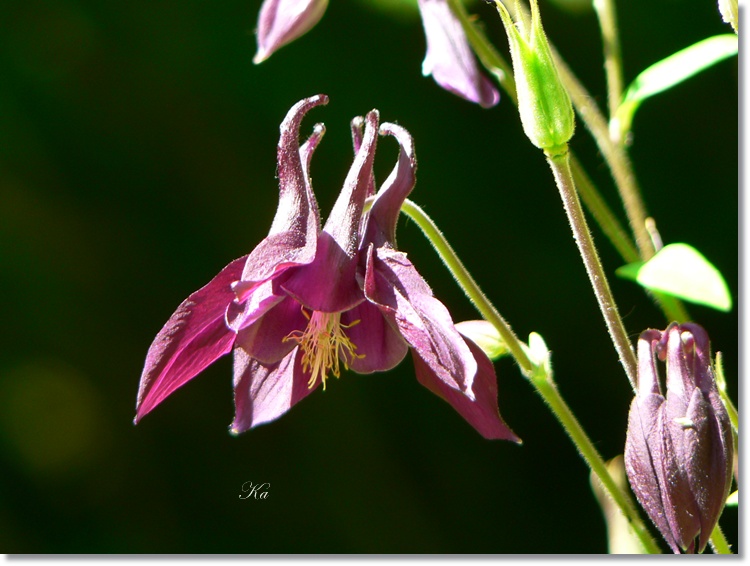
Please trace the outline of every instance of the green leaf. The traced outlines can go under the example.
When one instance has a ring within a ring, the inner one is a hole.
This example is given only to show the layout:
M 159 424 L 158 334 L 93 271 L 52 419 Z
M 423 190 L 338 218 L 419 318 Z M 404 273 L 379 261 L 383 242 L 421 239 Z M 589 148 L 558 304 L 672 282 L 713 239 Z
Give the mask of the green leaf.
M 631 84 L 627 90 L 613 120 L 612 128 L 623 136 L 630 131 L 634 114 L 642 101 L 656 94 L 666 90 L 680 83 L 716 63 L 738 53 L 738 37 L 734 34 L 721 34 L 698 42 L 658 62 L 644 70 Z
M 648 289 L 665 293 L 687 301 L 711 307 L 726 312 L 732 309 L 732 299 L 727 284 L 720 272 L 696 249 L 684 243 L 676 243 L 664 247 L 649 261 L 625 265 L 615 272 L 618 276 L 635 281 L 642 286 Z

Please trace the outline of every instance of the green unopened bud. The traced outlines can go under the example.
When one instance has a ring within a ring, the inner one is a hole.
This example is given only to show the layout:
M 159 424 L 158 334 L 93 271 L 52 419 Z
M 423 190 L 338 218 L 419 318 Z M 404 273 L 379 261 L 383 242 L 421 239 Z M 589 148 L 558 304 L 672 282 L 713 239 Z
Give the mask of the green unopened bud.
M 520 16 L 515 24 L 507 9 L 499 0 L 494 1 L 508 35 L 516 85 L 519 111 L 524 131 L 534 145 L 549 152 L 562 149 L 573 135 L 575 124 L 574 113 L 570 99 L 560 80 L 541 22 L 537 0 L 531 0 L 531 20 L 528 29 Z M 517 8 L 516 15 L 521 16 Z

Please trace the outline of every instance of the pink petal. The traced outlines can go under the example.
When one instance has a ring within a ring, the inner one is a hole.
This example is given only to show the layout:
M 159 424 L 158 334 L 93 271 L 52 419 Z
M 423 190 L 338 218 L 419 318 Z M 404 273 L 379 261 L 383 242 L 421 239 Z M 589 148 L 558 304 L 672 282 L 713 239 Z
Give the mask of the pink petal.
M 241 347 L 236 347 L 234 353 L 235 418 L 231 428 L 232 434 L 238 434 L 258 425 L 275 420 L 317 388 L 320 380 L 316 380 L 312 388 L 308 388 L 308 375 L 302 371 L 299 352 L 299 348 L 295 348 L 280 361 L 272 364 L 263 364 L 249 356 Z
M 466 343 L 478 362 L 477 374 L 472 386 L 473 399 L 461 392 L 447 386 L 443 380 L 437 377 L 431 367 L 420 356 L 413 354 L 416 374 L 418 381 L 428 389 L 447 402 L 472 426 L 485 438 L 510 440 L 520 444 L 521 440 L 506 424 L 499 413 L 497 397 L 497 379 L 493 365 L 480 348 L 467 339 Z
M 287 297 L 271 309 L 254 323 L 239 332 L 235 342 L 235 346 L 242 349 L 250 356 L 265 364 L 277 362 L 287 355 L 298 344 L 292 339 L 286 339 L 295 331 L 302 331 L 307 327 L 308 319 L 302 314 L 301 305 L 291 298 Z
M 235 297 L 230 284 L 238 279 L 247 256 L 230 263 L 206 285 L 183 301 L 155 338 L 148 351 L 140 382 L 136 408 L 136 423 L 178 388 L 194 377 L 221 356 L 229 352 L 236 336 L 225 324 L 225 311 Z
M 356 347 L 356 354 L 364 357 L 355 357 L 347 356 L 345 360 L 349 368 L 358 373 L 365 374 L 390 370 L 399 364 L 404 358 L 408 350 L 408 346 L 397 329 L 393 328 L 377 307 L 366 301 L 348 311 L 341 314 L 341 323 L 350 327 L 345 329 L 345 333 Z
M 285 298 L 282 292 L 277 294 L 275 280 L 271 279 L 241 293 L 242 299 L 235 299 L 229 305 L 226 312 L 226 325 L 236 333 L 252 324 Z M 237 294 L 238 284 L 232 284 L 233 291 Z

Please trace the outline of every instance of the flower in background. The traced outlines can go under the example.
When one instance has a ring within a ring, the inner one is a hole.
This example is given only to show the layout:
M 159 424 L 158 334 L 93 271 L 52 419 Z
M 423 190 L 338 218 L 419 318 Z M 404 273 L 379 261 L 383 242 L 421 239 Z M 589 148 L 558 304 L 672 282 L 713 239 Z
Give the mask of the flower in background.
M 256 33 L 258 48 L 253 60 L 257 64 L 267 59 L 273 53 L 280 48 L 305 34 L 317 24 L 322 17 L 328 5 L 328 0 L 265 0 L 260 9 Z
M 404 128 L 386 123 L 379 127 L 379 113 L 375 110 L 353 121 L 352 130 L 356 155 L 341 192 L 322 231 L 308 171 L 310 158 L 325 130 L 318 124 L 312 136 L 300 147 L 298 141 L 300 121 L 311 108 L 328 102 L 323 95 L 303 100 L 293 107 L 282 124 L 278 155 L 280 203 L 269 235 L 249 255 L 226 266 L 211 282 L 184 301 L 157 336 L 148 353 L 139 389 L 136 422 L 174 391 L 222 355 L 234 350 L 235 417 L 231 432 L 238 433 L 281 416 L 331 376 L 340 377 L 341 365 L 358 373 L 384 372 L 399 364 L 411 348 L 418 381 L 455 408 L 482 436 L 519 441 L 498 414 L 496 377 L 492 364 L 480 348 L 459 334 L 445 306 L 439 302 L 403 252 L 396 250 L 395 231 L 401 205 L 414 186 L 416 165 L 412 140 Z M 373 165 L 378 133 L 395 137 L 400 146 L 399 160 L 366 213 L 365 200 L 374 193 Z
M 733 448 L 729 417 L 720 399 L 710 362 L 710 347 L 708 335 L 702 327 L 694 323 L 674 324 L 665 331 L 647 330 L 640 335 L 638 346 L 638 391 L 630 409 L 625 452 L 626 472 L 636 497 L 675 553 L 703 552 L 723 509 L 731 485 Z M 662 396 L 655 356 L 666 363 L 666 396 Z
M 497 105 L 501 96 L 489 78 L 481 72 L 460 21 L 453 13 L 446 0 L 419 0 L 418 4 L 426 36 L 427 52 L 421 69 L 425 76 L 431 75 L 441 87 L 465 99 L 487 108 Z M 328 6 L 328 0 L 265 0 L 260 10 L 257 31 L 258 49 L 254 58 L 254 63 L 260 63 L 281 47 L 300 37 L 318 23 Z
M 500 95 L 490 80 L 479 69 L 474 55 L 460 21 L 451 10 L 447 0 L 418 0 L 427 42 L 427 52 L 421 69 L 425 76 L 431 75 L 442 88 L 486 108 L 496 105 L 499 101 Z

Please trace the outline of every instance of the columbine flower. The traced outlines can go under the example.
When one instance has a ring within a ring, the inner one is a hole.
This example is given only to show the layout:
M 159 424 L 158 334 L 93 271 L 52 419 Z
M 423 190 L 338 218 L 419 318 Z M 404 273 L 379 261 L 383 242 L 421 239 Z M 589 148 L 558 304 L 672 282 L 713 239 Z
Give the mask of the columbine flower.
M 282 124 L 278 155 L 280 204 L 269 235 L 247 256 L 232 262 L 207 285 L 186 299 L 159 333 L 149 351 L 141 379 L 136 422 L 176 389 L 233 348 L 236 415 L 231 430 L 236 434 L 277 418 L 332 376 L 339 377 L 342 365 L 359 373 L 383 372 L 396 366 L 411 348 L 419 382 L 447 401 L 485 437 L 519 440 L 498 415 L 495 370 L 483 351 L 458 333 L 445 306 L 439 302 L 409 260 L 395 245 L 396 223 L 401 205 L 414 186 L 416 165 L 411 137 L 404 129 L 389 123 L 378 128 L 379 115 L 375 110 L 352 123 L 356 156 L 340 194 L 322 231 L 308 173 L 309 160 L 325 129 L 319 124 L 302 148 L 298 144 L 299 124 L 308 109 L 327 102 L 325 95 L 303 100 L 292 108 Z M 366 198 L 375 191 L 372 170 L 378 133 L 395 137 L 401 148 L 398 163 L 374 199 L 370 212 L 364 212 Z
M 477 103 L 486 108 L 496 105 L 500 97 L 498 91 L 487 77 L 479 71 L 476 60 L 460 22 L 451 10 L 446 0 L 418 0 L 427 42 L 427 51 L 422 67 L 423 74 L 427 76 L 431 74 L 437 83 L 445 89 L 472 102 Z
M 686 323 L 681 325 L 673 324 L 665 331 L 647 330 L 641 334 L 638 345 L 638 393 L 631 406 L 625 452 L 626 469 L 631 486 L 639 501 L 675 553 L 703 551 L 723 509 L 731 485 L 733 448 L 729 418 L 720 398 L 711 368 L 709 339 L 704 329 L 697 324 Z M 666 399 L 661 393 L 655 355 L 666 362 Z
M 278 49 L 305 34 L 320 21 L 328 5 L 328 0 L 265 0 L 260 9 L 256 33 L 258 46 L 256 54 L 253 60 L 256 64 L 262 62 Z

